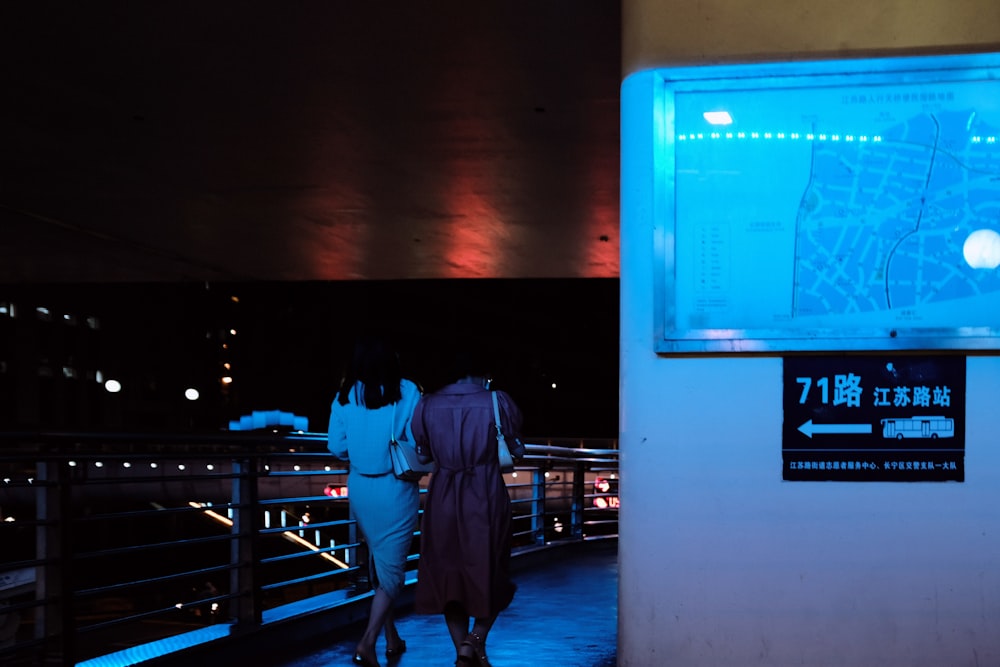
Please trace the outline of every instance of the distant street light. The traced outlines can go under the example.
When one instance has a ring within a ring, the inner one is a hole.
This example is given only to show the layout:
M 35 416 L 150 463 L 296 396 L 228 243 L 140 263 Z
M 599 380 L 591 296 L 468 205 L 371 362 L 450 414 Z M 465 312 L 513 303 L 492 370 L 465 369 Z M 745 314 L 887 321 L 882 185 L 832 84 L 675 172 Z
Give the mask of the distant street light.
M 195 401 L 199 399 L 200 395 L 197 389 L 193 388 L 187 388 L 184 393 L 185 398 L 190 401 Z
M 105 382 L 105 389 L 110 393 L 117 393 L 121 391 L 122 387 L 119 381 L 112 379 L 110 379 Z

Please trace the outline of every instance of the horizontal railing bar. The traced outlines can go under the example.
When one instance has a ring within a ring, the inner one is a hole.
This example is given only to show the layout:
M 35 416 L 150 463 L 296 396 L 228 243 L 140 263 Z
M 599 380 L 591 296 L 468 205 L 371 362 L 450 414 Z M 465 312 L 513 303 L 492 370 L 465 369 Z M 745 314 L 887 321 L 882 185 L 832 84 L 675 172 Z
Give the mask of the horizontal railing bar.
M 53 558 L 45 558 L 43 559 L 31 559 L 18 561 L 0 562 L 0 573 L 48 565 L 52 564 L 57 560 Z
M 318 547 L 315 549 L 305 549 L 298 551 L 267 557 L 260 560 L 261 564 L 273 564 L 297 560 L 303 558 L 321 558 L 323 554 L 332 554 L 338 551 L 345 551 L 347 547 L 341 546 L 334 547 Z
M 301 551 L 262 558 L 260 561 L 263 564 L 268 564 L 282 562 L 308 556 L 315 557 L 325 554 L 332 554 L 338 551 L 348 551 L 359 547 L 360 543 L 343 544 L 327 547 L 322 547 L 316 546 L 316 549 L 306 549 Z
M 285 581 L 260 586 L 262 591 L 268 591 L 277 590 L 288 586 L 340 576 L 343 576 L 349 573 L 353 573 L 360 570 L 360 566 L 353 566 L 347 569 L 334 570 Z
M 105 451 L 96 453 L 99 457 L 121 454 L 157 456 L 167 458 L 178 453 L 177 446 L 187 448 L 191 454 L 231 457 L 275 455 L 296 457 L 319 456 L 336 458 L 326 450 L 327 437 L 325 433 L 262 433 L 230 432 L 193 434 L 143 433 L 120 432 L 114 433 L 20 431 L 16 432 L 0 432 L 0 442 L 11 441 L 19 443 L 22 447 L 17 452 L 5 451 L 0 457 L 21 460 L 28 453 L 65 456 L 74 452 L 50 451 L 40 451 L 24 446 L 25 443 L 64 444 L 80 445 L 84 443 L 127 444 L 131 449 L 127 451 Z M 619 450 L 614 448 L 598 448 L 570 447 L 529 442 L 524 443 L 528 451 L 571 457 L 581 454 L 598 457 L 603 456 L 617 456 Z M 295 443 L 306 443 L 319 447 L 316 451 L 303 452 L 273 449 Z M 168 445 L 172 447 L 170 452 L 135 451 L 135 446 Z M 205 445 L 230 447 L 224 451 L 201 451 Z M 260 450 L 249 450 L 247 446 L 260 446 Z
M 29 609 L 34 609 L 43 607 L 46 601 L 42 599 L 32 599 L 24 602 L 12 603 L 8 602 L 1 607 L 0 608 L 5 615 L 11 612 Z
M 29 519 L 18 520 L 15 525 L 20 528 L 32 528 L 54 526 L 59 524 L 59 522 L 54 520 L 40 520 L 31 518 Z
M 0 489 L 19 489 L 17 490 L 27 489 L 52 488 L 56 486 L 54 483 L 42 481 L 36 479 L 30 482 L 26 480 L 21 481 L 12 479 L 0 486 Z
M 102 630 L 161 616 L 168 614 L 174 614 L 179 608 L 175 605 L 157 609 L 88 625 L 81 625 L 76 628 L 76 631 L 81 634 Z M 205 604 L 200 599 L 197 603 L 191 603 L 191 606 Z M 237 595 L 231 597 L 240 597 Z
M 20 443 L 70 443 L 75 444 L 96 442 L 137 445 L 168 444 L 175 446 L 197 447 L 201 445 L 223 445 L 245 448 L 251 445 L 272 447 L 279 446 L 287 447 L 288 443 L 301 442 L 326 443 L 326 434 L 289 433 L 279 434 L 273 432 L 263 433 L 237 432 L 199 433 L 195 434 L 179 433 L 103 432 L 61 432 L 39 431 L 15 431 L 0 433 L 0 441 L 14 441 Z M 244 448 L 230 453 L 249 453 Z M 267 453 L 281 453 L 272 449 Z
M 229 564 L 175 573 L 129 582 L 124 582 L 86 589 L 77 590 L 73 593 L 74 597 L 88 597 L 102 593 L 117 591 L 160 583 L 170 582 L 175 580 L 219 572 L 232 571 L 236 566 Z
M 126 485 L 155 484 L 159 485 L 173 483 L 189 483 L 193 481 L 210 481 L 206 475 L 190 473 L 192 474 L 175 474 L 152 477 L 147 481 L 140 482 L 132 479 L 123 479 L 119 477 L 109 477 L 95 478 L 89 477 L 85 480 L 72 480 L 79 484 L 90 486 L 99 486 L 110 485 L 117 486 Z M 241 474 L 228 474 L 222 477 L 222 479 L 244 479 L 248 476 L 245 473 Z
M 604 540 L 615 540 L 619 537 L 617 531 L 616 533 L 601 535 L 602 534 L 586 536 L 586 535 L 581 538 L 583 542 L 590 542 Z
M 340 496 L 334 498 L 321 495 L 319 496 L 304 496 L 285 498 L 259 499 L 258 503 L 263 506 L 268 506 L 278 504 L 302 503 L 317 502 L 332 502 L 338 500 L 342 500 L 348 498 L 345 496 Z
M 613 524 L 617 524 L 616 520 L 607 519 L 609 520 L 598 520 L 584 521 L 585 525 L 590 526 L 609 525 Z
M 204 514 L 206 510 L 219 510 L 226 511 L 230 509 L 239 509 L 241 505 L 228 503 L 218 503 L 220 504 L 195 507 L 189 505 L 173 507 L 155 507 L 151 509 L 147 509 L 117 512 L 113 512 L 74 516 L 73 521 L 81 523 L 100 521 L 111 521 L 151 517 L 160 517 L 168 515 L 187 514 Z
M 140 554 L 149 551 L 171 547 L 177 547 L 198 546 L 202 544 L 234 540 L 233 534 L 224 534 L 226 535 L 211 536 L 170 541 L 139 545 L 135 545 L 94 551 L 81 551 L 74 554 L 74 558 L 86 559 L 117 555 Z
M 526 444 L 526 454 L 523 460 L 531 460 L 546 459 L 572 461 L 585 461 L 592 460 L 597 462 L 613 460 L 617 454 L 617 450 L 575 449 L 538 445 Z
M 116 467 L 110 470 L 105 466 L 98 469 L 104 475 L 100 476 L 88 475 L 85 481 L 88 485 L 111 484 L 136 484 L 159 483 L 167 481 L 216 481 L 242 478 L 246 473 L 222 472 L 192 472 L 185 474 L 157 475 L 148 475 L 144 472 L 141 476 L 130 477 L 132 468 Z M 116 474 L 106 474 L 112 471 Z
M 272 470 L 262 474 L 262 477 L 279 478 L 312 477 L 317 477 L 321 476 L 326 477 L 336 474 L 330 471 L 321 470 L 297 471 L 276 471 Z M 342 474 L 346 475 L 350 472 L 345 470 Z
M 598 455 L 617 455 L 619 450 L 616 448 L 600 448 L 576 447 L 569 447 L 561 445 L 543 444 L 529 441 L 525 441 L 525 445 L 539 451 L 568 452 L 577 452 L 592 453 Z

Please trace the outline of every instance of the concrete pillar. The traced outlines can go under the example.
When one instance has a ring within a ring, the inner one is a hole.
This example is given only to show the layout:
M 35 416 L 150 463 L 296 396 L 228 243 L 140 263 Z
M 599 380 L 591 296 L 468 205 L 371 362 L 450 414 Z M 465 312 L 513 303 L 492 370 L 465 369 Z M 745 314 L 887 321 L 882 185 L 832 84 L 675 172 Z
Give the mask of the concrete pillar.
M 745 667 L 749 665 L 925 667 L 1000 664 L 1000 449 L 995 443 L 1000 432 L 1000 358 L 988 351 L 967 356 L 966 479 L 958 483 L 803 483 L 782 481 L 782 355 L 658 355 L 654 349 L 654 244 L 661 221 L 654 215 L 657 171 L 649 136 L 654 130 L 652 95 L 640 74 L 656 68 L 720 64 L 1000 51 L 1000 2 L 986 0 L 623 0 L 621 343 L 621 512 L 618 664 L 622 667 Z

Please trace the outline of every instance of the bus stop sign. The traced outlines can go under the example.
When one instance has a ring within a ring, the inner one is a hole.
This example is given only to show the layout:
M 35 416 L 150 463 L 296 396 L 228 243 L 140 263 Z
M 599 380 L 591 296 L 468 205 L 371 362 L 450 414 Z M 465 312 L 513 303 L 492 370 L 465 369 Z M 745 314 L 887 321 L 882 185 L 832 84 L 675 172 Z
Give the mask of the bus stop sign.
M 783 358 L 782 476 L 784 481 L 964 482 L 966 361 L 964 356 L 885 355 L 795 356 Z

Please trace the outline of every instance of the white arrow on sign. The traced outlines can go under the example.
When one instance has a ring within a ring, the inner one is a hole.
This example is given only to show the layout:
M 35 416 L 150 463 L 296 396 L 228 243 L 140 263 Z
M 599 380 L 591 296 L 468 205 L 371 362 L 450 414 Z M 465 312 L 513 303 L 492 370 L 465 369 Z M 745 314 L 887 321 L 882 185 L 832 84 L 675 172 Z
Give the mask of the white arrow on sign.
M 816 424 L 810 419 L 797 429 L 808 437 L 812 438 L 813 434 L 869 434 L 873 431 L 871 424 Z

